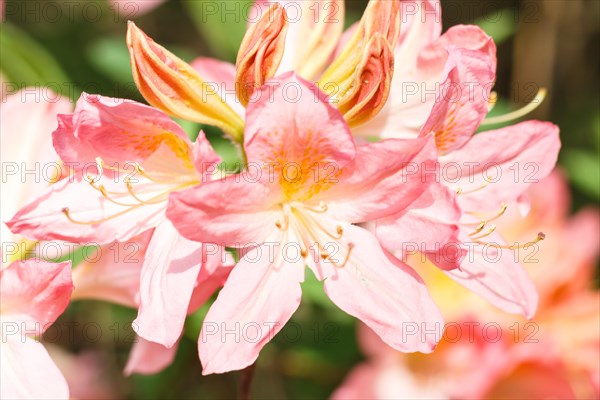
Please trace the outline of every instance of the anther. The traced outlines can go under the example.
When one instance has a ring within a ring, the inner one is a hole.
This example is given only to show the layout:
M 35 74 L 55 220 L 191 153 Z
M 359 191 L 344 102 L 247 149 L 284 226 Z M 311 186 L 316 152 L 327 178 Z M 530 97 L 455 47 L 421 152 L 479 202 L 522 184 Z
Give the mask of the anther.
M 492 246 L 497 248 L 513 250 L 520 249 L 518 248 L 526 249 L 531 246 L 545 239 L 547 237 L 546 236 L 543 232 L 539 232 L 534 240 L 531 241 L 523 244 L 504 245 L 500 245 L 496 243 L 489 243 L 481 241 L 477 241 L 475 242 L 480 244 Z
M 472 236 L 471 239 L 475 240 L 477 239 L 481 239 L 488 236 L 493 233 L 496 229 L 496 225 L 492 225 L 485 233 L 476 236 Z

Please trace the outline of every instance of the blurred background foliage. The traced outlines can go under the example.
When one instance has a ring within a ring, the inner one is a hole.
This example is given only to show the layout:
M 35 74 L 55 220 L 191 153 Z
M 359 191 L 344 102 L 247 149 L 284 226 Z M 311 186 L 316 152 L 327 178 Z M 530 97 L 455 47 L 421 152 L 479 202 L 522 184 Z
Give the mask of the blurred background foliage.
M 140 16 L 134 8 L 120 8 L 121 14 L 107 1 L 10 1 L 5 2 L 5 19 L 0 28 L 0 70 L 8 86 L 46 86 L 75 101 L 83 91 L 142 101 L 132 79 L 125 39 L 127 20 L 132 19 L 154 39 L 188 62 L 197 56 L 210 56 L 233 62 L 245 30 L 245 21 L 236 13 L 206 15 L 207 2 L 234 9 L 236 1 L 213 1 L 209 0 L 169 1 Z M 451 0 L 442 2 L 444 29 L 457 24 L 478 24 L 495 39 L 498 47 L 498 74 L 495 90 L 500 97 L 491 115 L 517 109 L 533 99 L 537 87 L 546 87 L 549 93 L 544 103 L 526 118 L 550 120 L 560 126 L 563 145 L 559 164 L 567 173 L 572 187 L 574 210 L 600 200 L 600 77 L 599 32 L 600 2 L 593 0 L 520 1 L 516 0 L 467 2 Z M 353 365 L 362 358 L 356 343 L 355 320 L 337 310 L 323 294 L 318 281 L 310 275 L 304 284 L 304 301 L 289 325 L 261 352 L 251 393 L 257 398 L 322 398 L 328 396 Z M 129 323 L 135 318 L 135 311 L 100 302 L 74 303 L 59 321 L 81 327 L 90 322 L 97 324 L 102 334 L 99 340 L 91 341 L 81 334 L 71 337 L 63 333 L 56 341 L 77 352 L 94 351 L 105 353 L 102 379 L 110 380 L 114 397 L 121 398 L 232 398 L 239 386 L 238 373 L 201 377 L 196 344 L 205 307 L 190 317 L 174 364 L 158 375 L 125 377 L 121 375 L 134 336 Z M 347 0 L 346 25 L 358 20 L 366 5 L 366 0 Z M 217 150 L 226 157 L 234 157 L 231 148 L 215 129 L 204 127 Z M 201 127 L 193 123 L 182 123 L 192 139 Z M 252 0 L 239 0 L 237 6 L 242 8 Z

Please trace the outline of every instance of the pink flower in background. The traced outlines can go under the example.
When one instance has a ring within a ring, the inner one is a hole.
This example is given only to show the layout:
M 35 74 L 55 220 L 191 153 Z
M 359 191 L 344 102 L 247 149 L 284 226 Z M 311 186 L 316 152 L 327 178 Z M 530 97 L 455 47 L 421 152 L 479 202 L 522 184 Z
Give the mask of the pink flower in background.
M 343 310 L 367 323 L 389 344 L 403 351 L 431 351 L 436 341 L 433 334 L 425 340 L 401 340 L 403 323 L 413 323 L 433 329 L 442 322 L 420 279 L 411 269 L 384 251 L 371 233 L 354 224 L 371 220 L 399 211 L 421 194 L 429 185 L 417 174 L 410 174 L 405 169 L 407 162 L 426 165 L 429 161 L 431 140 L 425 139 L 406 141 L 399 140 L 356 146 L 341 114 L 327 103 L 323 92 L 290 72 L 270 82 L 262 89 L 260 101 L 249 104 L 246 116 L 245 149 L 250 167 L 255 165 L 259 175 L 252 179 L 243 174 L 229 176 L 180 193 L 172 194 L 167 215 L 182 234 L 190 239 L 242 248 L 243 256 L 235 267 L 205 319 L 199 345 L 204 374 L 241 369 L 255 361 L 261 348 L 283 327 L 299 305 L 305 264 L 324 282 L 324 289 L 333 302 Z M 237 340 L 231 335 L 221 335 L 227 329 L 246 329 L 251 323 L 260 327 L 253 340 Z M 296 102 L 286 101 L 282 87 L 290 83 L 303 92 Z
M 211 295 L 204 292 L 216 289 L 226 273 L 217 267 L 231 262 L 223 249 L 213 246 L 209 248 L 181 237 L 165 217 L 168 193 L 201 183 L 216 171 L 216 164 L 220 161 L 201 132 L 193 145 L 180 127 L 160 111 L 136 102 L 84 94 L 79 100 L 74 114 L 59 115 L 59 127 L 53 134 L 54 145 L 63 162 L 74 170 L 71 175 L 41 193 L 18 212 L 8 224 L 11 229 L 28 237 L 43 240 L 60 239 L 78 243 L 109 244 L 114 241 L 125 242 L 149 230 L 153 230 L 152 237 L 147 245 L 141 277 L 140 304 L 139 316 L 135 323 L 141 336 L 170 347 L 178 340 L 190 303 L 197 304 L 192 293 L 200 281 L 209 283 L 200 289 L 204 301 Z
M 166 1 L 164 0 L 109 0 L 111 4 L 112 9 L 125 17 L 130 18 L 139 17 L 151 11 Z
M 0 397 L 4 399 L 45 399 L 49 398 L 69 399 L 69 392 L 66 381 L 42 345 L 36 340 L 56 319 L 67 307 L 73 287 L 71 276 L 71 267 L 69 262 L 55 264 L 36 259 L 17 261 L 0 270 L 0 317 L 2 332 L 0 346 L 0 379 L 2 383 Z
M 36 194 L 45 189 L 54 181 L 59 179 L 61 168 L 58 156 L 52 146 L 51 131 L 57 127 L 56 115 L 69 112 L 73 109 L 70 101 L 47 90 L 28 88 L 2 97 L 3 104 L 0 110 L 0 156 L 4 166 L 2 188 L 0 199 L 1 208 L 0 213 L 0 234 L 5 245 L 4 250 L 12 253 L 4 255 L 18 260 L 23 238 L 13 235 L 4 223 L 16 213 L 18 209 Z M 14 244 L 15 248 L 9 248 L 8 243 Z M 24 171 L 40 171 L 27 174 Z
M 452 321 L 434 354 L 426 357 L 398 353 L 388 347 L 366 328 L 361 329 L 359 337 L 364 351 L 370 358 L 367 363 L 354 369 L 332 397 L 338 399 L 363 397 L 376 398 L 425 398 L 594 398 L 600 395 L 598 380 L 600 373 L 600 293 L 589 286 L 600 251 L 600 214 L 597 208 L 584 209 L 569 218 L 568 188 L 562 174 L 555 172 L 527 191 L 532 207 L 526 219 L 516 210 L 508 210 L 498 228 L 509 242 L 523 240 L 541 227 L 547 234 L 548 239 L 537 246 L 521 250 L 520 257 L 540 293 L 539 309 L 534 320 L 515 319 L 499 312 L 477 298 L 462 291 L 431 265 L 420 268 L 435 300 L 440 306 L 447 321 Z M 484 330 L 487 323 L 491 328 Z

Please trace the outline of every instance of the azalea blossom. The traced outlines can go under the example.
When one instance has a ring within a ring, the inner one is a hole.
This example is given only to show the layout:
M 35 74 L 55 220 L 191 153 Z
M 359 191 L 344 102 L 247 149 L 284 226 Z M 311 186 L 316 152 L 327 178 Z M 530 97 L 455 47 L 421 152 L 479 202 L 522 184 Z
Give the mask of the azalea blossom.
M 438 338 L 434 336 L 402 339 L 404 324 L 410 323 L 431 331 L 441 324 L 437 310 L 428 297 L 425 286 L 412 270 L 383 250 L 374 236 L 356 224 L 379 218 L 400 210 L 421 194 L 429 185 L 419 174 L 407 172 L 406 163 L 427 164 L 432 148 L 430 139 L 406 141 L 399 140 L 357 146 L 341 114 L 326 102 L 326 97 L 320 90 L 291 72 L 270 81 L 261 90 L 261 101 L 248 104 L 244 145 L 249 164 L 258 166 L 259 176 L 251 180 L 239 174 L 172 194 L 167 215 L 181 234 L 190 239 L 241 248 L 243 256 L 236 265 L 205 319 L 199 343 L 199 351 L 205 374 L 243 368 L 255 361 L 261 348 L 280 330 L 299 306 L 306 264 L 323 283 L 325 291 L 335 304 L 373 328 L 388 343 L 399 350 L 430 352 Z M 239 340 L 223 332 L 255 326 L 256 338 Z M 296 102 L 286 101 L 283 87 L 291 82 L 302 91 Z
M 218 267 L 230 263 L 230 259 L 223 249 L 214 246 L 210 248 L 181 237 L 165 217 L 168 194 L 202 182 L 215 172 L 219 159 L 201 132 L 195 143 L 191 143 L 181 128 L 160 111 L 135 102 L 84 94 L 78 102 L 74 114 L 59 115 L 59 127 L 53 134 L 54 146 L 64 164 L 73 169 L 71 175 L 48 188 L 19 211 L 8 224 L 13 231 L 38 240 L 60 239 L 76 243 L 110 244 L 115 241 L 123 242 L 152 229 L 152 237 L 147 244 L 141 278 L 139 317 L 134 323 L 142 337 L 172 347 L 180 335 L 184 319 L 192 302 L 197 309 L 194 293 L 199 282 L 208 282 L 198 288 L 200 301 L 206 300 L 227 274 Z
M 445 80 L 432 106 L 431 113 L 418 132 L 400 131 L 395 134 L 371 128 L 385 137 L 433 137 L 436 141 L 439 182 L 401 215 L 379 221 L 376 230 L 383 245 L 389 249 L 407 252 L 420 251 L 428 255 L 433 262 L 466 287 L 476 292 L 507 312 L 533 316 L 537 303 L 535 289 L 527 275 L 515 259 L 512 250 L 533 245 L 545 236 L 541 233 L 520 244 L 507 244 L 495 231 L 495 223 L 529 186 L 546 176 L 555 165 L 560 147 L 558 127 L 550 123 L 535 121 L 524 122 L 508 127 L 475 134 L 488 112 L 496 67 L 495 47 L 491 39 L 477 27 L 453 27 L 436 42 L 430 43 L 420 54 L 444 54 Z M 458 48 L 448 44 L 466 35 L 471 48 Z M 427 228 L 429 234 L 427 239 L 421 239 L 413 233 Z M 390 230 L 405 233 L 395 237 L 390 234 Z M 443 204 L 447 209 L 440 213 Z
M 599 254 L 600 213 L 597 208 L 586 208 L 569 217 L 569 199 L 567 183 L 558 170 L 526 191 L 532 208 L 525 219 L 517 210 L 507 210 L 506 215 L 498 224 L 503 235 L 510 241 L 524 240 L 541 227 L 549 236 L 542 249 L 522 249 L 519 257 L 530 274 L 540 295 L 539 309 L 534 320 L 529 321 L 499 312 L 451 281 L 431 264 L 420 265 L 424 279 L 447 321 L 452 321 L 434 354 L 426 357 L 398 353 L 387 346 L 372 332 L 363 327 L 359 331 L 359 341 L 369 361 L 354 368 L 332 397 L 338 399 L 363 397 L 374 398 L 593 398 L 600 393 L 598 382 L 600 338 L 597 327 L 600 322 L 599 291 L 588 286 Z M 415 266 L 420 260 L 413 258 L 410 263 Z
M 0 270 L 0 321 L 2 332 L 0 346 L 0 379 L 2 383 L 0 396 L 4 399 L 44 399 L 48 398 L 69 399 L 69 390 L 65 379 L 38 339 L 66 308 L 69 303 L 71 292 L 73 288 L 70 262 L 55 264 L 37 259 L 31 259 L 26 261 L 16 261 Z

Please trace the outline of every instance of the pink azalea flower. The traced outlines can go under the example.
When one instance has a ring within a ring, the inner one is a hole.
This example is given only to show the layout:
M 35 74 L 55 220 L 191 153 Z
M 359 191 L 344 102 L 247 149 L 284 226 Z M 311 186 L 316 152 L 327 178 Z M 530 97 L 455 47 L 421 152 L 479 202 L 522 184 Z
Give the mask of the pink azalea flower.
M 59 115 L 59 127 L 53 134 L 54 145 L 63 162 L 74 170 L 70 176 L 51 186 L 19 211 L 8 224 L 13 231 L 38 240 L 60 239 L 78 243 L 110 244 L 114 241 L 125 242 L 149 230 L 153 230 L 145 255 L 141 278 L 139 317 L 135 322 L 141 336 L 169 347 L 178 340 L 190 302 L 197 308 L 194 291 L 199 282 L 211 282 L 199 290 L 201 299 L 206 300 L 210 295 L 204 291 L 217 288 L 224 274 L 218 267 L 231 261 L 222 248 L 204 246 L 181 237 L 165 217 L 168 194 L 199 183 L 215 172 L 219 160 L 201 131 L 196 143 L 191 144 L 181 128 L 160 111 L 135 102 L 84 94 L 78 102 L 74 114 Z
M 507 245 L 495 231 L 494 221 L 500 218 L 510 203 L 516 200 L 532 184 L 547 175 L 555 165 L 560 145 L 557 127 L 550 123 L 531 121 L 500 129 L 474 134 L 487 114 L 491 88 L 495 75 L 495 47 L 491 39 L 478 28 L 461 26 L 452 28 L 436 42 L 432 42 L 420 52 L 423 56 L 435 54 L 438 60 L 438 69 L 443 67 L 445 80 L 432 106 L 430 115 L 424 122 L 418 133 L 407 130 L 394 134 L 372 127 L 384 137 L 435 137 L 438 156 L 439 185 L 432 185 L 428 193 L 402 214 L 379 221 L 376 229 L 383 246 L 395 250 L 407 250 L 406 244 L 389 234 L 390 229 L 406 233 L 399 238 L 412 237 L 411 232 L 427 229 L 430 233 L 427 240 L 415 238 L 413 244 L 451 277 L 507 312 L 520 313 L 530 317 L 535 313 L 537 298 L 534 287 L 526 273 L 514 259 L 513 252 L 515 245 Z M 451 44 L 463 36 L 470 48 L 457 48 Z M 543 235 L 537 235 L 519 247 L 525 247 L 543 239 Z
M 190 239 L 241 248 L 243 256 L 235 267 L 205 319 L 199 343 L 199 351 L 205 374 L 241 369 L 254 362 L 260 350 L 286 323 L 299 305 L 306 264 L 323 283 L 325 291 L 335 304 L 348 313 L 361 319 L 393 347 L 405 351 L 431 352 L 436 342 L 435 335 L 402 340 L 404 324 L 413 324 L 421 329 L 439 327 L 441 320 L 420 279 L 412 270 L 383 250 L 373 235 L 355 224 L 379 218 L 403 209 L 429 186 L 421 177 L 406 170 L 407 163 L 428 165 L 432 142 L 427 139 L 405 141 L 399 140 L 356 146 L 342 115 L 326 102 L 326 96 L 314 86 L 291 73 L 270 81 L 260 90 L 261 100 L 249 104 L 246 115 L 245 148 L 250 168 L 254 166 L 260 175 L 237 174 L 172 195 L 167 215 L 182 234 Z M 287 101 L 283 88 L 293 84 L 301 93 L 296 102 Z M 241 340 L 225 332 L 237 332 Z
M 72 290 L 71 269 L 69 262 L 55 264 L 35 259 L 24 261 L 16 261 L 0 271 L 0 317 L 2 328 L 2 340 L 0 344 L 0 396 L 4 399 L 45 399 L 49 398 L 69 399 L 69 391 L 65 379 L 52 360 L 43 345 L 36 340 L 56 319 L 67 308 Z
M 434 353 L 425 357 L 401 354 L 388 347 L 371 331 L 365 328 L 359 331 L 360 344 L 370 361 L 353 370 L 332 397 L 338 399 L 363 397 L 374 398 L 414 398 L 411 394 L 417 390 L 429 397 L 444 398 L 596 398 L 600 393 L 598 378 L 600 374 L 600 333 L 597 328 L 600 323 L 599 291 L 589 286 L 600 251 L 600 214 L 597 208 L 586 208 L 569 217 L 569 194 L 566 182 L 560 173 L 555 172 L 527 191 L 532 207 L 525 219 L 517 210 L 508 210 L 498 229 L 511 241 L 523 240 L 542 227 L 548 234 L 547 242 L 543 242 L 541 248 L 522 252 L 520 256 L 540 293 L 540 306 L 533 322 L 507 316 L 461 290 L 431 265 L 420 268 L 434 298 L 448 321 L 454 321 Z M 484 330 L 485 324 L 494 324 L 490 330 Z M 494 326 L 501 327 L 500 335 Z

